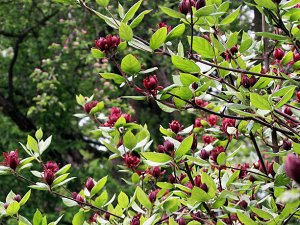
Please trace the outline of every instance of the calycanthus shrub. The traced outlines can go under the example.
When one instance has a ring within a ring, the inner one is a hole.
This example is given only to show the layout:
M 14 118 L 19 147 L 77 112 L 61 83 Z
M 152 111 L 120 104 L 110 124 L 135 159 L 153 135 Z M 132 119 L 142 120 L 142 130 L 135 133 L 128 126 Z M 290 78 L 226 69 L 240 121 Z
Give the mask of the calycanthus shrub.
M 263 14 L 265 21 L 264 26 L 270 28 L 257 33 L 255 37 L 246 31 L 231 31 L 227 28 L 234 21 L 239 19 L 241 8 L 230 10 L 230 1 L 214 0 L 182 0 L 173 9 L 161 5 L 160 9 L 168 19 L 155 27 L 152 35 L 145 39 L 134 31 L 152 13 L 150 9 L 137 13 L 144 1 L 138 1 L 127 10 L 106 0 L 96 1 L 106 14 L 102 14 L 91 7 L 87 1 L 62 1 L 67 4 L 76 4 L 89 12 L 102 22 L 113 28 L 116 32 L 95 40 L 91 53 L 97 59 L 106 58 L 119 69 L 118 73 L 100 73 L 101 77 L 111 80 L 122 88 L 131 88 L 136 95 L 122 97 L 142 101 L 154 101 L 166 114 L 178 111 L 182 114 L 195 114 L 195 120 L 188 125 L 173 119 L 167 127 L 159 126 L 163 141 L 155 146 L 146 125 L 140 124 L 119 108 L 112 108 L 103 120 L 104 103 L 78 94 L 77 101 L 83 112 L 75 115 L 80 118 L 87 117 L 96 124 L 92 132 L 111 153 L 110 159 L 121 158 L 120 169 L 128 174 L 131 179 L 123 180 L 130 186 L 135 188 L 134 195 L 123 192 L 117 193 L 104 189 L 108 176 L 98 180 L 87 178 L 80 192 L 66 191 L 66 184 L 75 178 L 68 173 L 71 166 L 52 161 L 43 162 L 43 155 L 51 142 L 51 136 L 44 141 L 42 129 L 36 132 L 35 137 L 28 136 L 27 145 L 21 145 L 28 157 L 20 160 L 17 150 L 4 153 L 4 160 L 0 168 L 0 175 L 9 174 L 28 183 L 28 188 L 49 192 L 61 199 L 67 207 L 77 207 L 78 211 L 71 222 L 75 225 L 90 224 L 109 224 L 148 225 L 167 224 L 171 225 L 222 224 L 269 224 L 298 224 L 300 215 L 300 157 L 300 81 L 300 9 L 299 0 L 284 1 L 278 0 L 256 0 L 247 6 L 255 7 Z M 21 225 L 58 224 L 62 216 L 50 224 L 38 209 L 31 219 L 22 216 L 23 207 L 32 194 L 30 190 L 23 196 L 10 192 L 0 205 L 0 217 L 14 217 Z M 144 68 L 140 60 L 146 55 L 159 55 L 173 70 L 171 86 L 163 86 L 156 72 L 159 68 Z M 33 163 L 40 164 L 39 170 L 31 170 L 32 177 L 24 176 L 22 171 L 30 169 Z M 169 21 L 178 22 L 175 27 L 168 26 Z

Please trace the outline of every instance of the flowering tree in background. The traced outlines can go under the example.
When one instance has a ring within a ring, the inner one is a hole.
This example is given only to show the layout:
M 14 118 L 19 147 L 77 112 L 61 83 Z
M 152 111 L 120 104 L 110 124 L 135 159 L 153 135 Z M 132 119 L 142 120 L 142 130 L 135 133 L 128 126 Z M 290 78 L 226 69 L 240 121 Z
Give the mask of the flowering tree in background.
M 150 9 L 137 13 L 143 1 L 139 1 L 126 11 L 121 4 L 110 6 L 108 0 L 96 0 L 106 15 L 95 10 L 82 0 L 58 0 L 68 4 L 76 4 L 95 15 L 117 32 L 95 40 L 91 53 L 97 59 L 106 58 L 119 69 L 118 73 L 100 73 L 101 78 L 112 80 L 122 88 L 126 87 L 135 91 L 136 95 L 122 97 L 140 101 L 152 101 L 167 113 L 180 112 L 182 117 L 192 113 L 197 118 L 188 125 L 176 120 L 170 121 L 169 127 L 159 126 L 163 141 L 155 147 L 146 124 L 140 124 L 130 115 L 118 108 L 111 108 L 109 116 L 103 117 L 104 102 L 80 95 L 75 97 L 83 112 L 75 115 L 80 118 L 88 118 L 95 123 L 95 129 L 91 131 L 111 153 L 110 159 L 119 159 L 121 171 L 126 175 L 122 178 L 130 187 L 134 187 L 134 193 L 126 193 L 126 189 L 118 193 L 105 189 L 108 176 L 98 180 L 87 178 L 80 191 L 75 192 L 72 186 L 67 186 L 75 177 L 69 177 L 70 164 L 64 166 L 54 161 L 45 162 L 42 157 L 51 142 L 51 136 L 43 141 L 43 132 L 39 128 L 34 137 L 28 136 L 27 144 L 21 146 L 29 157 L 21 160 L 17 150 L 5 153 L 1 174 L 11 174 L 29 184 L 29 188 L 48 192 L 62 199 L 66 206 L 79 208 L 72 220 L 72 224 L 128 224 L 132 225 L 173 224 L 183 225 L 210 224 L 297 224 L 299 217 L 300 177 L 298 170 L 300 163 L 300 92 L 299 88 L 300 50 L 300 1 L 255 0 L 255 4 L 247 3 L 261 12 L 264 18 L 263 31 L 256 33 L 257 41 L 245 31 L 227 30 L 228 25 L 239 18 L 241 7 L 229 12 L 230 3 L 219 0 L 181 0 L 176 8 L 160 7 L 161 11 L 179 24 L 172 28 L 163 20 L 150 37 L 134 32 L 151 13 Z M 51 223 L 37 210 L 31 221 L 22 216 L 22 207 L 31 196 L 31 189 L 23 196 L 10 192 L 0 207 L 0 217 L 14 217 L 20 224 L 58 224 L 62 217 Z M 148 55 L 158 55 L 162 60 L 170 62 L 170 69 L 174 71 L 171 85 L 163 86 L 157 73 L 158 67 L 144 68 L 141 62 Z M 140 54 L 132 55 L 132 49 L 138 49 Z M 29 169 L 34 178 L 24 171 Z M 31 170 L 33 163 L 40 165 Z

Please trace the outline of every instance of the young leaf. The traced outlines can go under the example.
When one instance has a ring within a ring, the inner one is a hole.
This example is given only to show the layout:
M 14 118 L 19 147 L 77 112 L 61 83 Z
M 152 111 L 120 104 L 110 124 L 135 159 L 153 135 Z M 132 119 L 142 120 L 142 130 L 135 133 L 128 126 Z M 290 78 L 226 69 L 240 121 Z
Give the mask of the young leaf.
M 231 23 L 235 20 L 236 20 L 239 15 L 240 9 L 242 7 L 239 7 L 239 8 L 234 11 L 234 12 L 230 14 L 226 17 L 220 22 L 220 25 L 226 25 Z
M 130 27 L 133 29 L 139 25 L 142 21 L 145 15 L 151 12 L 153 10 L 146 10 L 144 11 L 137 16 L 130 24 Z
M 133 133 L 130 130 L 126 132 L 124 136 L 124 146 L 131 150 L 132 149 L 136 146 L 137 142 L 136 138 Z
M 262 96 L 258 94 L 254 93 L 250 93 L 250 98 L 251 104 L 255 107 L 259 109 L 266 110 L 272 110 L 272 108 L 270 104 L 266 98 L 265 96 Z
M 200 69 L 195 62 L 191 61 L 192 60 L 185 59 L 180 56 L 172 55 L 171 58 L 172 62 L 176 67 L 178 69 L 184 72 L 191 73 L 196 73 L 200 72 Z
M 143 157 L 150 161 L 160 163 L 166 163 L 171 161 L 173 159 L 170 156 L 162 153 L 150 152 L 144 152 L 142 153 L 141 153 Z
M 148 209 L 151 209 L 152 205 L 148 197 L 142 189 L 138 186 L 136 190 L 137 198 L 140 203 L 145 207 Z
M 168 34 L 166 40 L 169 41 L 173 40 L 182 36 L 185 31 L 185 24 L 180 24 L 178 25 L 171 30 Z
M 114 81 L 116 84 L 120 84 L 124 82 L 125 82 L 125 78 L 123 76 L 113 73 L 100 73 L 100 76 L 106 79 L 110 79 Z
M 121 38 L 127 41 L 131 41 L 133 37 L 133 32 L 130 26 L 125 23 L 121 22 L 119 30 L 119 34 L 120 38 Z
M 150 40 L 150 46 L 152 50 L 158 49 L 165 41 L 167 36 L 167 28 L 165 27 L 161 27 L 163 28 L 158 29 L 152 36 Z
M 126 23 L 133 18 L 135 14 L 139 8 L 142 2 L 142 0 L 139 1 L 132 6 L 125 15 L 123 21 L 125 23 Z
M 178 149 L 176 150 L 175 155 L 176 158 L 181 158 L 183 156 L 190 150 L 193 143 L 194 137 L 195 136 L 191 135 L 189 136 L 182 141 Z
M 130 74 L 134 74 L 139 72 L 141 69 L 141 65 L 139 61 L 131 54 L 129 54 L 123 58 L 121 64 L 121 69 L 125 72 Z
M 182 18 L 185 18 L 185 15 L 179 12 L 172 9 L 166 7 L 160 6 L 159 8 L 166 14 L 171 17 L 176 18 L 180 18 L 178 19 Z
M 204 38 L 200 37 L 194 37 L 193 40 L 193 50 L 197 52 L 200 56 L 204 58 L 208 58 L 210 59 L 214 57 L 214 51 L 212 46 L 210 42 Z M 191 38 L 192 37 L 188 36 L 188 41 L 191 46 Z
M 99 192 L 105 185 L 107 181 L 107 176 L 106 176 L 102 178 L 101 178 L 92 189 L 91 192 L 91 196 L 93 196 Z

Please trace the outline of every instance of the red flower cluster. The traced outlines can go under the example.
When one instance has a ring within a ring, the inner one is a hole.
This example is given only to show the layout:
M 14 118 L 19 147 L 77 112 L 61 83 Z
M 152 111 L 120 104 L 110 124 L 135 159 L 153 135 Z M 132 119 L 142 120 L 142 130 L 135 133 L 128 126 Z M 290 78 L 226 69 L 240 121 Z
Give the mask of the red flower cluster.
M 98 103 L 98 101 L 91 101 L 93 102 L 89 102 L 84 105 L 84 109 L 87 114 L 89 114 L 92 108 L 94 108 Z
M 43 177 L 46 183 L 50 186 L 51 186 L 55 178 L 55 173 L 59 170 L 59 166 L 56 162 L 48 161 L 44 166 L 44 168 Z
M 112 35 L 110 34 L 105 37 L 101 37 L 97 40 L 95 40 L 95 44 L 97 48 L 101 50 L 101 51 L 105 53 L 114 51 L 118 46 L 119 45 L 121 40 L 120 39 L 118 36 Z
M 155 178 L 157 179 L 167 171 L 165 170 L 162 171 L 160 167 L 159 166 L 155 166 L 153 167 L 149 170 L 146 172 L 151 175 Z
M 16 151 L 10 151 L 9 153 L 3 152 L 4 160 L 6 161 L 2 162 L 2 165 L 9 167 L 13 170 L 17 170 L 16 169 L 18 166 L 20 162 L 18 155 L 18 150 L 14 150 Z
M 157 26 L 158 26 L 158 28 L 166 27 L 167 29 L 168 34 L 172 29 L 172 27 L 168 25 L 166 25 L 168 24 L 164 22 L 160 22 Z
M 121 109 L 114 107 L 110 109 L 110 115 L 108 116 L 108 120 L 104 125 L 104 126 L 109 127 L 115 126 L 114 125 L 115 123 L 121 116 L 124 117 L 127 123 L 130 122 L 131 122 L 131 115 L 129 114 L 123 114 L 121 110 Z
M 123 158 L 125 163 L 128 168 L 132 169 L 136 168 L 139 164 L 140 163 L 140 159 L 138 155 L 136 154 L 131 153 L 127 153 L 123 156 L 125 157 Z

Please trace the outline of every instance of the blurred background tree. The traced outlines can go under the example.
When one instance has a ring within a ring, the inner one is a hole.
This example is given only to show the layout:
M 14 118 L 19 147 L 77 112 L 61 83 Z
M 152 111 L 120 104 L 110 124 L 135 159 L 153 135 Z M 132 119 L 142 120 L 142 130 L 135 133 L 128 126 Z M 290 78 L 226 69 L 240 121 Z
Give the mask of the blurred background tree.
M 77 105 L 74 95 L 79 94 L 86 96 L 95 95 L 95 99 L 104 100 L 108 108 L 113 107 L 120 107 L 127 112 L 135 112 L 133 118 L 142 123 L 147 123 L 153 134 L 157 133 L 160 124 L 167 127 L 172 118 L 166 117 L 156 105 L 151 102 L 145 103 L 133 102 L 117 98 L 117 96 L 134 94 L 128 90 L 124 91 L 114 84 L 106 82 L 98 77 L 98 73 L 102 71 L 118 71 L 104 61 L 96 61 L 90 54 L 90 50 L 96 37 L 108 35 L 112 31 L 98 19 L 75 4 L 71 6 L 65 6 L 54 1 L 42 0 L 1 0 L 0 5 L 0 134 L 0 147 L 3 152 L 19 148 L 15 140 L 22 140 L 26 142 L 27 133 L 33 133 L 37 128 L 42 127 L 46 136 L 53 135 L 53 144 L 48 155 L 50 159 L 57 161 L 62 164 L 71 163 L 77 167 L 78 182 L 83 183 L 88 176 L 99 178 L 108 174 L 112 176 L 118 172 L 111 162 L 107 160 L 108 154 L 99 150 L 100 144 L 98 140 L 87 133 L 87 125 L 81 126 L 73 115 L 82 111 Z M 143 1 L 144 9 L 152 8 L 153 12 L 144 19 L 140 32 L 146 39 L 156 29 L 159 22 L 166 22 L 172 27 L 172 21 L 164 21 L 164 15 L 157 9 L 160 4 L 176 9 L 178 4 L 178 0 L 168 1 Z M 144 59 L 143 67 L 159 65 L 158 75 L 162 86 L 168 85 L 173 73 L 169 68 L 169 60 L 161 56 L 155 56 Z M 242 19 L 232 24 L 235 30 L 261 30 L 255 27 L 261 24 L 260 16 L 256 16 L 253 24 L 249 23 L 254 14 L 250 12 L 249 8 L 244 7 Z M 48 205 L 50 196 L 34 193 L 37 197 L 28 206 L 28 215 L 32 215 L 36 205 L 44 205 L 45 214 L 49 208 L 62 211 L 62 203 L 52 200 Z M 10 191 L 5 184 L 12 182 L 16 184 L 14 192 L 18 193 L 20 182 L 7 178 L 1 180 L 1 199 Z M 183 124 L 192 124 L 196 115 L 182 117 L 178 112 L 173 114 L 173 118 L 179 118 Z M 118 188 L 125 182 L 110 179 L 109 187 Z M 123 1 L 119 1 L 126 10 L 136 1 Z M 235 8 L 239 5 L 239 1 L 232 1 L 232 7 Z M 93 8 L 97 8 L 95 1 L 89 1 Z M 117 6 L 117 1 L 112 0 L 111 5 Z M 112 12 L 117 14 L 117 7 L 113 7 Z M 156 144 L 161 140 L 154 136 Z M 65 215 L 65 221 L 69 221 L 69 215 Z M 138 52 L 134 50 L 133 54 L 138 56 Z M 76 183 L 72 183 L 74 189 L 76 189 Z M 49 217 L 55 218 L 55 213 Z M 101 12 L 104 10 L 98 7 Z

